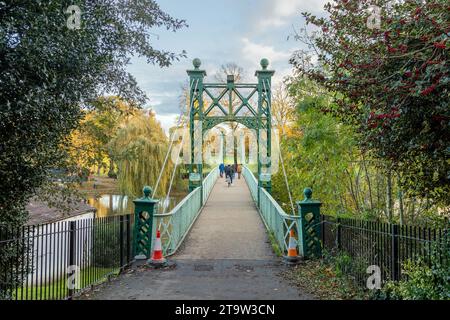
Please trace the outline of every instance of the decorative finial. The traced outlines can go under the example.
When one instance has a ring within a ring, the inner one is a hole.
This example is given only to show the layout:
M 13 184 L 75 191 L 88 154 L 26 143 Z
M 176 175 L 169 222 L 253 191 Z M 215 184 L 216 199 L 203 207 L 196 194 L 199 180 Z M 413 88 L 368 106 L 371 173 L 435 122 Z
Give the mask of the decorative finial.
M 201 64 L 201 60 L 198 58 L 193 59 L 193 62 L 192 62 L 195 69 L 198 70 Z
M 260 64 L 263 70 L 267 70 L 267 68 L 269 64 L 269 60 L 265 58 L 263 58 L 262 60 L 261 58 Z
M 305 188 L 304 191 L 305 200 L 310 200 L 312 196 L 312 189 L 308 187 L 309 188 Z
M 152 188 L 149 186 L 144 186 L 143 190 L 144 196 L 144 197 L 149 198 L 149 197 L 152 192 Z

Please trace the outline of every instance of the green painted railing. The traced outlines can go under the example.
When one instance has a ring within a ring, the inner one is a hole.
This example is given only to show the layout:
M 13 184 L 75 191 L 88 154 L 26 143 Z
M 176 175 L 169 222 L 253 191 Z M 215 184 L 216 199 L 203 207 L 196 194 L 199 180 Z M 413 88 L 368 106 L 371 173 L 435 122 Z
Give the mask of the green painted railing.
M 219 173 L 218 167 L 216 167 L 208 174 L 203 181 L 203 188 L 198 187 L 191 192 L 168 213 L 160 214 L 155 214 L 153 217 L 153 228 L 152 235 L 156 235 L 156 229 L 160 229 L 162 243 L 163 253 L 165 256 L 174 254 L 188 233 L 199 214 L 203 205 L 205 204 L 212 189 L 218 177 Z
M 243 167 L 243 174 L 251 193 L 253 199 L 258 208 L 263 221 L 268 231 L 272 233 L 278 245 L 285 255 L 287 252 L 289 241 L 289 232 L 292 227 L 300 240 L 301 238 L 299 234 L 300 216 L 287 214 L 264 188 L 258 186 L 258 182 L 254 175 L 247 167 Z M 301 254 L 299 242 L 297 246 L 300 253 Z
M 212 169 L 212 170 L 203 181 L 203 198 L 202 196 L 203 201 L 203 205 L 205 204 L 219 175 L 219 171 L 218 166 Z

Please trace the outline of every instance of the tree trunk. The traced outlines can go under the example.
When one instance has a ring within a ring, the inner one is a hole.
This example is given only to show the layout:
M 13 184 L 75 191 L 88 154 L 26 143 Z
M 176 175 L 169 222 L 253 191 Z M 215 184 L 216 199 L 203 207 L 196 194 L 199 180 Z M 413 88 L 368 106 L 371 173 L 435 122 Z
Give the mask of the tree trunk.
M 365 172 L 367 183 L 369 196 L 370 208 L 372 210 L 374 209 L 373 204 L 372 190 L 371 185 L 370 179 L 367 168 L 366 162 L 364 156 L 365 155 L 362 155 L 362 159 L 363 165 Z
M 108 176 L 110 176 L 114 175 L 114 162 L 112 158 L 110 158 L 109 163 L 109 167 Z
M 350 173 L 346 168 L 345 171 L 347 174 L 349 178 L 350 188 L 350 192 L 353 200 L 355 204 L 355 208 L 358 214 L 359 212 L 359 207 L 358 200 L 355 193 L 353 185 L 352 177 Z
M 388 168 L 387 173 L 387 178 L 386 197 L 386 210 L 389 221 L 392 222 L 393 216 L 392 187 L 392 175 L 391 168 Z
M 399 210 L 399 217 L 400 225 L 403 225 L 404 223 L 404 211 L 403 194 L 402 190 L 400 187 L 400 177 L 398 174 L 397 178 L 398 192 Z

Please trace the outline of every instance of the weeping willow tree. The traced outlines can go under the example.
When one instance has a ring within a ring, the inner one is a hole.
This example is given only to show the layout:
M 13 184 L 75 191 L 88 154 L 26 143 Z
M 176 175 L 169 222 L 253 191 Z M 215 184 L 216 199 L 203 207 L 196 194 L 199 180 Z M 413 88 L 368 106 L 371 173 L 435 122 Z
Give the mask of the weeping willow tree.
M 168 148 L 168 140 L 163 131 L 159 123 L 151 112 L 142 111 L 138 111 L 123 123 L 119 129 L 115 138 L 113 138 L 109 144 L 110 151 L 113 156 L 118 168 L 118 175 L 119 187 L 122 193 L 134 197 L 141 196 L 143 186 L 148 185 L 154 187 L 163 165 Z M 157 196 L 164 195 L 168 187 L 173 166 L 169 159 L 163 172 L 158 188 Z

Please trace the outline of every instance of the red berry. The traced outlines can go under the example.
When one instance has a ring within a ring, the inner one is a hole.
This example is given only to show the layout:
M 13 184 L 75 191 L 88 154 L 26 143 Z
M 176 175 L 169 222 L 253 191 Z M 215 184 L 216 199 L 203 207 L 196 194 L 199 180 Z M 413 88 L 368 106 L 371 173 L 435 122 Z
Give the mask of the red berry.
M 445 49 L 446 47 L 445 42 L 443 41 L 441 42 L 435 42 L 433 45 L 437 48 L 441 49 Z

